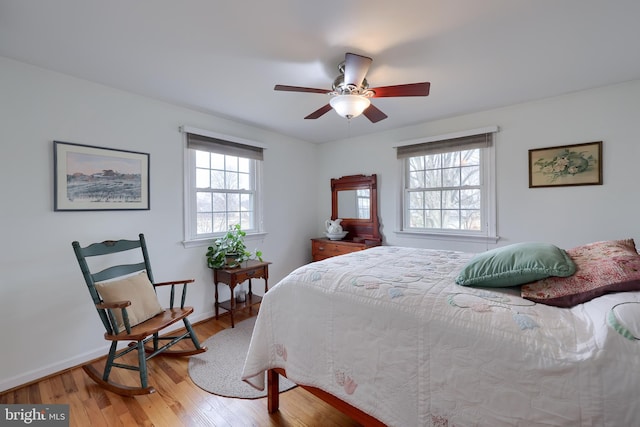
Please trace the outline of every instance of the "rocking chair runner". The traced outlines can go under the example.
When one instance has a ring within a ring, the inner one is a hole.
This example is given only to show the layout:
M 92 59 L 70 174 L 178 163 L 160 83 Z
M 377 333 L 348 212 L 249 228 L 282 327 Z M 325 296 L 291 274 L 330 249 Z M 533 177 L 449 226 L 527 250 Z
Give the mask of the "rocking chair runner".
M 155 389 L 148 385 L 146 361 L 157 355 L 176 356 L 188 356 L 206 351 L 206 347 L 201 346 L 187 317 L 193 312 L 193 307 L 185 306 L 187 284 L 195 281 L 192 279 L 158 283 L 154 282 L 144 235 L 140 233 L 139 240 L 128 240 L 106 241 L 83 247 L 75 240 L 72 245 L 93 301 L 106 331 L 104 335 L 106 340 L 112 341 L 102 376 L 91 363 L 84 365 L 83 369 L 96 383 L 117 394 L 128 396 L 153 393 Z M 110 258 L 119 258 L 115 253 L 138 249 L 142 252 L 141 262 L 121 265 L 112 265 L 95 273 L 91 272 L 86 258 L 100 257 L 101 262 Z M 108 380 L 113 367 L 139 371 L 140 387 L 130 387 Z M 158 302 L 155 289 L 160 286 L 171 286 L 169 309 L 163 309 Z M 160 336 L 158 332 L 181 320 L 187 331 L 180 336 Z M 117 362 L 115 360 L 133 351 L 138 351 L 138 365 L 131 365 Z M 186 350 L 169 350 L 173 345 L 186 338 L 190 339 L 194 348 Z M 174 307 L 175 286 L 182 285 L 180 307 Z M 118 350 L 118 342 L 129 341 L 128 347 Z M 170 342 L 160 346 L 161 340 Z M 152 347 L 146 344 L 152 341 Z

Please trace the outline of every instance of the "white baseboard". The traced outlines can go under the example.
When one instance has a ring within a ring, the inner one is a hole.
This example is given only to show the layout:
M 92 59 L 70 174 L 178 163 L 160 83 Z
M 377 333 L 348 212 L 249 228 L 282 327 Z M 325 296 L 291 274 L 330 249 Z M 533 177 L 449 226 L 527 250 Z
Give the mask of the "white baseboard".
M 61 372 L 70 368 L 80 366 L 91 360 L 105 356 L 109 350 L 108 344 L 103 347 L 84 353 L 62 361 L 58 362 L 33 370 L 19 374 L 10 378 L 0 380 L 0 392 L 15 388 Z M 197 314 L 193 314 L 188 318 L 192 324 L 202 321 L 210 319 L 214 317 L 214 311 Z M 182 322 L 176 324 L 174 329 L 167 329 L 166 332 L 169 333 L 175 330 L 182 328 Z
M 82 365 L 86 362 L 103 356 L 108 352 L 109 346 L 105 347 L 81 354 L 65 360 L 36 369 L 28 372 L 22 373 L 13 377 L 0 381 L 0 392 L 24 385 L 40 379 L 76 366 Z

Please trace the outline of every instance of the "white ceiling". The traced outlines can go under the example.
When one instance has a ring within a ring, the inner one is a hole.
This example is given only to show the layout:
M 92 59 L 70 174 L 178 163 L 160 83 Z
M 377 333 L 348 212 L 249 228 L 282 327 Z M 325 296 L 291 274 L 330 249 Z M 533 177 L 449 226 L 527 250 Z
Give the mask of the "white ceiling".
M 372 133 L 423 122 L 640 78 L 640 0 L 319 0 L 314 2 L 297 0 L 0 0 L 0 55 L 120 89 L 155 98 L 313 142 L 323 142 Z M 315 121 L 302 118 L 328 102 L 327 95 L 273 91 L 275 83 L 329 89 L 346 51 L 368 56 L 374 60 L 366 78 L 372 87 L 431 81 L 431 94 L 427 97 L 373 99 L 373 103 L 390 117 L 373 125 L 363 115 L 349 122 L 331 111 Z

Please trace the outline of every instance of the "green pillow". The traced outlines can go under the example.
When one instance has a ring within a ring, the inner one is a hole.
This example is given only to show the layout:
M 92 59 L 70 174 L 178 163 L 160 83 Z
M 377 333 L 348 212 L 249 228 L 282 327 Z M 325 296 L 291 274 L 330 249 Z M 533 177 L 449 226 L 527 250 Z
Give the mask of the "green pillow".
M 567 277 L 575 273 L 576 268 L 574 263 L 564 250 L 550 244 L 533 242 L 524 242 L 497 248 L 477 255 L 466 264 L 456 279 L 457 284 L 465 286 L 498 287 L 514 286 L 539 280 L 552 276 Z

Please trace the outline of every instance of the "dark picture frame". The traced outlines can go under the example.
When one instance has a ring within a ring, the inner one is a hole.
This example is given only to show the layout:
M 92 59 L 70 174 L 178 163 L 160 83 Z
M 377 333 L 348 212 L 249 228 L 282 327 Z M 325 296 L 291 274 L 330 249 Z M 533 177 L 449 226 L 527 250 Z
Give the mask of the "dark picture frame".
M 116 210 L 150 210 L 150 155 L 146 153 L 101 147 L 58 141 L 54 141 L 54 211 L 93 211 Z
M 567 186 L 594 185 L 602 185 L 602 141 L 534 149 L 529 149 L 529 188 Z

